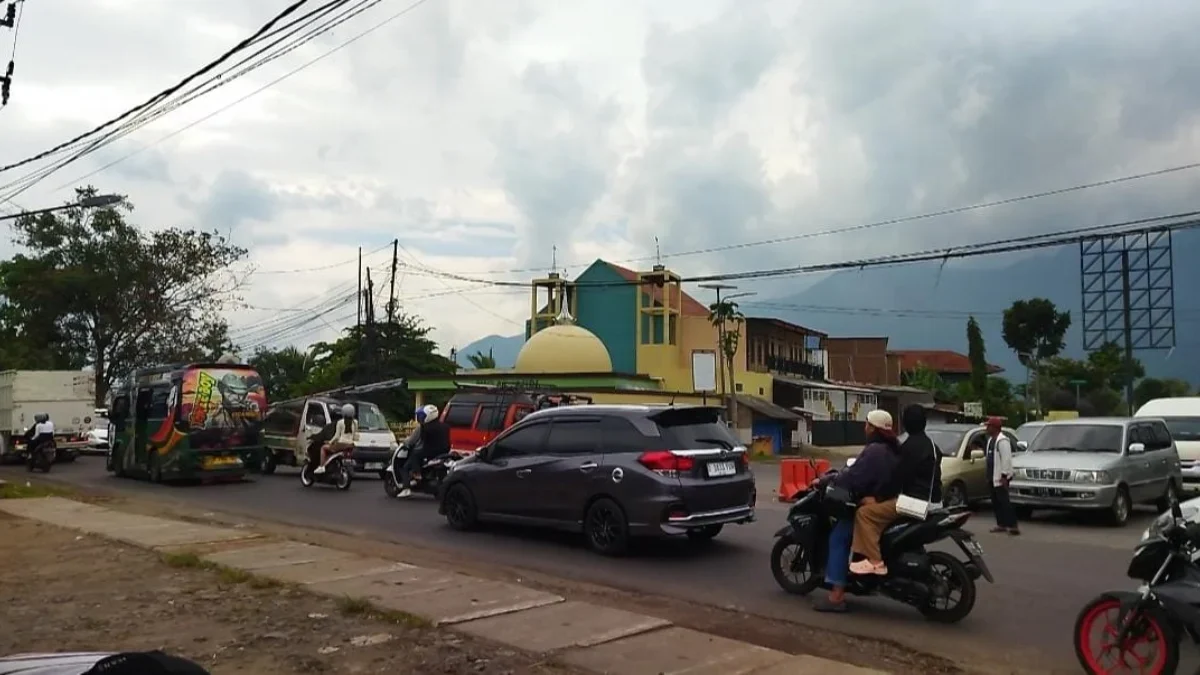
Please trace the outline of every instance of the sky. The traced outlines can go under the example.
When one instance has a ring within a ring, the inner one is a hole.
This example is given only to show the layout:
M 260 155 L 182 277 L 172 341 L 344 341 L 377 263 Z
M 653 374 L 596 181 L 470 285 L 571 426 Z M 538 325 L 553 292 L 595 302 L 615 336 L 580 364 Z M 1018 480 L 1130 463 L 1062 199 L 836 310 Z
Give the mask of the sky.
M 685 276 L 854 259 L 1191 210 L 1198 170 L 954 215 L 825 236 L 807 234 L 1088 183 L 1198 161 L 1200 46 L 1189 31 L 1200 22 L 1200 3 L 1183 0 L 932 1 L 676 0 L 427 0 L 403 15 L 411 0 L 383 0 L 330 32 L 64 167 L 1 204 L 9 212 L 64 203 L 79 184 L 129 196 L 139 227 L 215 229 L 249 251 L 242 300 L 228 311 L 234 339 L 245 350 L 330 339 L 354 320 L 359 246 L 382 304 L 390 292 L 391 241 L 399 240 L 396 292 L 403 310 L 423 318 L 445 352 L 488 334 L 517 334 L 529 312 L 529 291 L 467 282 L 446 276 L 523 282 L 553 268 L 575 276 L 598 256 L 636 268 L 662 261 Z M 220 55 L 290 3 L 278 0 L 35 0 L 23 4 L 11 101 L 0 113 L 0 166 L 32 156 L 125 111 Z M 741 285 L 765 298 L 783 296 L 815 280 L 795 277 Z M 229 105 L 370 28 L 372 32 L 233 106 Z M 44 163 L 0 173 L 5 187 Z M 0 28 L 0 53 L 13 48 L 13 31 Z M 863 307 L 876 307 L 864 286 Z

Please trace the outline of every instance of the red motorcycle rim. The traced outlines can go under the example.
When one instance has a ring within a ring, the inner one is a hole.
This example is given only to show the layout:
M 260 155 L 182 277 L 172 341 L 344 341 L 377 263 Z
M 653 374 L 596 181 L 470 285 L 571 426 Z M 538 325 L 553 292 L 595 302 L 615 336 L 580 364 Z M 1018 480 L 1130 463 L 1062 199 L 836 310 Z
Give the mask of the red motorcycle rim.
M 1163 673 L 1167 662 L 1168 648 L 1164 640 L 1165 632 L 1153 614 L 1142 614 L 1138 619 L 1140 626 L 1132 629 L 1122 645 L 1117 646 L 1116 641 L 1119 631 L 1120 602 L 1114 599 L 1105 599 L 1092 606 L 1079 624 L 1079 642 L 1082 657 L 1091 673 L 1102 675 L 1114 675 L 1118 673 L 1137 673 L 1149 675 L 1159 675 Z M 1142 647 L 1150 646 L 1151 654 L 1142 656 Z M 1104 663 L 1106 656 L 1113 662 L 1108 665 Z M 1096 635 L 1098 628 L 1101 635 Z

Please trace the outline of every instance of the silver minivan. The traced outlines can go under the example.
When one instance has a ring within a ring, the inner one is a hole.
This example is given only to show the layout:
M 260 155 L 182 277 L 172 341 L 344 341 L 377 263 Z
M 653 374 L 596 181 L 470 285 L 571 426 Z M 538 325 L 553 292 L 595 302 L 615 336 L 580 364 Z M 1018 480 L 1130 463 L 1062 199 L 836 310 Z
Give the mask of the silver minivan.
M 1027 514 L 1034 509 L 1061 509 L 1103 511 L 1115 525 L 1125 525 L 1135 503 L 1154 503 L 1161 512 L 1169 508 L 1170 500 L 1178 495 L 1182 479 L 1180 457 L 1164 420 L 1152 418 L 1078 418 L 1047 423 L 1028 446 L 1028 451 L 1013 456 L 1014 476 L 1010 489 L 1012 504 Z

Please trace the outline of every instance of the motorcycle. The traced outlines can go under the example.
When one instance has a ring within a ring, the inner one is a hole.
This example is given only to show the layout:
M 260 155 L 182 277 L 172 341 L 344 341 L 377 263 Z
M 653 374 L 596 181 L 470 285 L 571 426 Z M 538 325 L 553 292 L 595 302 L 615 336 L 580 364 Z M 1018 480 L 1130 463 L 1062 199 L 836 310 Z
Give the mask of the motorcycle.
M 1083 607 L 1076 619 L 1074 645 L 1077 658 L 1086 672 L 1098 675 L 1120 671 L 1164 675 L 1176 672 L 1181 657 L 1180 642 L 1185 633 L 1195 643 L 1200 644 L 1200 571 L 1194 561 L 1200 556 L 1200 524 L 1185 518 L 1178 501 L 1173 499 L 1169 515 L 1160 516 L 1135 549 L 1127 571 L 1127 576 L 1143 583 L 1137 591 L 1105 591 Z M 1152 654 L 1139 653 L 1138 647 L 1151 647 Z M 1116 657 L 1110 665 L 1106 663 L 1106 656 Z
M 950 624 L 959 622 L 971 612 L 976 600 L 976 580 L 981 576 L 993 584 L 994 580 L 983 558 L 982 548 L 971 533 L 961 528 L 971 515 L 965 508 L 944 509 L 934 505 L 923 522 L 903 517 L 885 530 L 881 538 L 881 551 L 888 569 L 888 575 L 849 575 L 846 591 L 854 595 L 882 595 L 914 607 L 931 621 Z M 777 540 L 771 551 L 771 567 L 774 578 L 781 588 L 792 594 L 807 595 L 819 587 L 829 588 L 824 579 L 829 537 L 836 522 L 832 507 L 825 498 L 825 491 L 839 472 L 832 470 L 823 475 L 817 485 L 809 488 L 789 510 L 786 525 L 774 533 Z M 965 562 L 947 552 L 926 550 L 927 546 L 947 538 L 952 539 L 969 559 Z M 841 508 L 854 508 L 845 503 Z M 959 598 L 951 598 L 956 590 Z
M 26 453 L 26 465 L 27 471 L 32 472 L 36 469 L 45 473 L 49 473 L 53 464 L 55 463 L 57 455 L 57 447 L 55 442 L 51 439 L 42 441 L 38 443 L 28 442 Z
M 307 451 L 307 458 L 300 470 L 300 479 L 303 487 L 310 487 L 317 483 L 332 484 L 339 491 L 349 490 L 352 482 L 352 470 L 351 449 L 344 449 L 331 453 L 324 463 L 325 471 L 319 474 L 315 472 L 320 458 L 320 449 L 323 439 L 318 436 L 311 439 Z
M 453 466 L 458 460 L 458 456 L 453 453 L 448 453 L 425 459 L 420 469 L 411 476 L 410 490 L 436 496 L 441 486 Z M 408 457 L 410 449 L 402 443 L 396 448 L 388 465 L 383 474 L 385 493 L 392 498 L 397 498 L 401 491 L 399 477 L 404 463 Z

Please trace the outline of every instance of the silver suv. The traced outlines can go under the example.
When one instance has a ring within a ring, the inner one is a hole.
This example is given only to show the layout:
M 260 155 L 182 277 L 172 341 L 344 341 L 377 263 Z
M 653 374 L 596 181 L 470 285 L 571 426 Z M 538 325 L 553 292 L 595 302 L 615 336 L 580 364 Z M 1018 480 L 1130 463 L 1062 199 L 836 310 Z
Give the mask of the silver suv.
M 1151 418 L 1080 418 L 1047 423 L 1028 446 L 1028 452 L 1013 455 L 1014 478 L 1010 488 L 1011 500 L 1018 510 L 1029 514 L 1034 508 L 1104 510 L 1114 525 L 1125 525 L 1135 503 L 1155 503 L 1160 512 L 1169 508 L 1170 500 L 1178 494 L 1182 479 L 1180 460 L 1176 447 L 1163 420 Z

